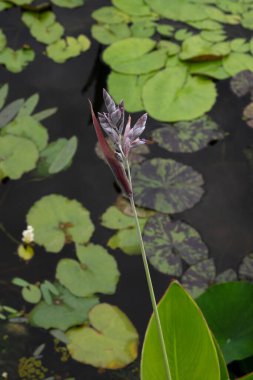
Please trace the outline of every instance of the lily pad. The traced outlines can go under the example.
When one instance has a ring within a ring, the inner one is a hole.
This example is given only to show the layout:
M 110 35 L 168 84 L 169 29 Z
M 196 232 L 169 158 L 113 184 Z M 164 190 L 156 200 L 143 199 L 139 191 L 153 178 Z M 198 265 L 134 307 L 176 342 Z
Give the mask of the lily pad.
M 241 264 L 240 265 L 238 273 L 239 273 L 239 277 L 240 279 L 253 282 L 253 254 L 251 253 L 244 257 L 244 258 Z
M 158 24 L 157 27 L 157 32 L 163 36 L 169 37 L 172 36 L 172 35 L 174 31 L 174 27 L 170 25 L 166 24 Z
M 96 40 L 102 44 L 109 45 L 113 43 L 122 39 L 130 37 L 131 33 L 130 28 L 125 23 L 122 23 L 118 24 L 103 24 L 93 25 L 91 29 L 92 35 Z
M 202 293 L 210 286 L 215 283 L 221 282 L 236 281 L 237 277 L 236 273 L 231 269 L 224 271 L 226 272 L 220 273 L 216 278 L 216 270 L 215 265 L 213 259 L 208 259 L 191 266 L 183 275 L 182 278 L 182 283 L 184 286 L 194 298 L 199 296 Z
M 203 313 L 223 352 L 226 362 L 229 363 L 235 360 L 241 360 L 252 355 L 253 349 L 253 306 L 252 302 L 253 292 L 253 285 L 245 282 L 234 282 L 230 283 L 214 285 L 196 300 Z
M 192 32 L 191 32 L 188 30 L 184 28 L 182 29 L 177 30 L 177 31 L 174 36 L 174 38 L 178 41 L 183 41 L 192 36 Z
M 33 112 L 38 104 L 40 98 L 38 93 L 36 93 L 32 95 L 27 99 L 25 101 L 22 105 L 18 113 L 18 116 L 30 116 Z
M 0 163 L 0 180 L 1 180 L 7 177 L 11 179 L 18 179 L 25 173 L 30 171 L 35 168 L 38 158 L 39 154 L 37 149 L 33 142 L 27 139 L 9 135 L 4 136 L 0 136 L 0 150 L 1 154 Z
M 151 217 L 146 224 L 144 230 L 143 235 L 147 256 L 151 264 L 159 271 L 166 274 L 178 276 L 181 276 L 183 269 L 182 264 L 182 260 L 191 265 L 207 258 L 208 256 L 208 250 L 197 231 L 189 225 L 180 221 L 171 222 L 167 215 L 158 214 Z
M 201 62 L 191 63 L 189 67 L 190 69 L 190 73 L 193 74 L 198 74 L 206 76 L 212 78 L 221 80 L 229 78 L 231 76 L 225 70 L 223 66 L 222 60 L 217 60 L 215 61 L 209 61 Z
M 31 48 L 26 46 L 18 50 L 14 50 L 8 47 L 4 48 L 0 53 L 0 64 L 4 64 L 7 69 L 8 70 L 14 73 L 18 73 L 22 71 L 29 63 L 33 61 L 35 57 L 35 53 L 34 52 Z
M 112 6 L 106 6 L 98 9 L 93 12 L 92 13 L 92 18 L 101 23 L 110 24 L 116 24 L 129 21 L 129 16 Z
M 80 262 L 72 259 L 63 259 L 59 261 L 56 271 L 56 277 L 60 282 L 63 285 L 75 295 L 80 297 L 84 297 L 92 295 L 96 293 L 114 294 L 116 289 L 120 274 L 118 270 L 116 261 L 102 246 L 91 244 L 87 246 L 82 246 L 78 245 L 76 246 L 78 259 L 79 258 Z
M 180 59 L 185 60 L 204 61 L 220 59 L 222 57 L 227 56 L 230 52 L 230 46 L 228 42 L 213 43 L 203 39 L 200 35 L 196 35 L 186 39 L 183 43 L 182 48 L 180 55 Z
M 223 65 L 225 70 L 232 76 L 240 72 L 241 71 L 248 70 L 253 71 L 253 56 L 250 55 L 245 53 L 237 53 L 233 52 L 227 57 L 223 58 Z
M 69 59 L 77 56 L 89 49 L 91 43 L 89 39 L 84 35 L 80 35 L 76 38 L 70 36 L 65 38 L 66 39 L 61 39 L 52 44 L 48 46 L 47 45 L 46 52 L 47 56 L 57 63 L 63 63 L 67 60 Z
M 53 4 L 54 4 L 60 7 L 69 8 L 76 8 L 81 6 L 84 5 L 84 0 L 51 0 Z
M 115 230 L 120 229 L 124 229 L 129 227 L 133 227 L 135 225 L 135 221 L 133 217 L 134 216 L 129 216 L 120 211 L 116 206 L 110 206 L 106 211 L 101 217 L 101 223 L 104 227 Z
M 89 211 L 82 206 L 82 204 L 75 200 L 71 200 L 63 196 L 56 194 L 52 194 L 43 197 L 32 206 L 27 215 L 27 224 L 32 225 L 35 231 L 35 242 L 40 245 L 44 246 L 47 251 L 57 253 L 63 248 L 64 244 L 73 242 L 78 243 L 87 243 L 89 240 L 94 230 L 94 226 L 90 219 Z
M 210 117 L 206 115 L 198 119 L 191 121 L 179 122 L 172 125 L 172 124 L 165 125 L 161 128 L 157 129 L 152 133 L 152 137 L 154 141 L 158 143 L 161 147 L 169 151 L 174 152 L 189 153 L 197 151 L 204 148 L 212 141 L 220 140 L 224 138 L 225 134 L 219 127 Z
M 142 93 L 143 101 L 145 108 L 152 118 L 162 121 L 169 121 L 190 120 L 201 116 L 211 109 L 216 99 L 216 91 L 215 84 L 210 80 L 198 76 L 196 77 L 189 75 L 185 67 L 179 66 L 181 67 L 172 67 L 162 70 L 151 78 L 144 84 Z
M 27 115 L 17 116 L 14 120 L 1 129 L 1 135 L 13 135 L 26 138 L 32 141 L 36 146 L 39 151 L 43 150 L 46 146 L 48 141 L 48 133 L 46 128 L 32 117 Z
M 234 39 L 230 42 L 231 48 L 232 51 L 240 53 L 246 53 L 250 50 L 250 46 L 249 43 L 246 42 L 246 39 L 242 38 L 237 38 L 235 39 Z
M 207 41 L 215 43 L 216 42 L 221 42 L 225 40 L 226 40 L 227 37 L 223 29 L 218 29 L 220 30 L 212 31 L 203 31 L 200 33 L 200 37 Z
M 64 138 L 60 138 L 54 142 L 50 143 L 40 154 L 40 158 L 36 168 L 36 175 L 44 177 L 44 176 L 48 176 L 52 174 L 55 174 L 67 168 L 71 165 L 73 157 L 76 151 L 77 147 L 77 139 L 74 135 L 70 140 Z
M 189 166 L 184 165 L 176 161 L 169 159 L 154 158 L 146 161 L 139 166 L 135 165 L 132 171 L 132 175 L 134 187 L 134 194 L 136 203 L 140 206 L 148 208 L 165 213 L 174 213 L 183 211 L 194 206 L 201 198 L 204 192 L 202 188 L 203 183 L 203 179 L 201 175 L 195 171 Z
M 40 289 L 36 285 L 30 284 L 27 286 L 22 288 L 22 295 L 25 301 L 30 302 L 28 303 L 36 304 L 40 301 L 41 297 L 41 293 Z
M 253 23 L 252 25 L 253 17 L 253 10 L 251 10 L 249 11 L 244 13 L 241 21 L 242 26 L 247 29 L 253 30 Z
M 77 297 L 71 293 L 65 288 L 59 284 L 55 282 L 55 286 L 59 293 L 58 295 L 53 295 L 53 300 L 52 304 L 48 304 L 44 301 L 42 301 L 32 309 L 28 316 L 29 323 L 33 326 L 40 327 L 47 329 L 55 328 L 64 331 L 73 326 L 81 324 L 87 321 L 88 317 L 88 313 L 92 307 L 98 304 L 99 300 L 97 297 L 93 297 L 83 298 Z
M 70 329 L 66 334 L 70 342 L 67 346 L 71 356 L 74 360 L 100 368 L 116 369 L 124 367 L 134 361 L 137 357 L 138 339 L 138 334 L 134 326 L 123 312 L 115 306 L 103 303 L 96 306 L 90 311 L 89 316 L 90 327 L 84 326 Z
M 122 11 L 132 16 L 145 16 L 150 14 L 151 12 L 150 8 L 147 6 L 144 0 L 128 0 L 127 2 L 124 0 L 112 0 L 113 5 Z

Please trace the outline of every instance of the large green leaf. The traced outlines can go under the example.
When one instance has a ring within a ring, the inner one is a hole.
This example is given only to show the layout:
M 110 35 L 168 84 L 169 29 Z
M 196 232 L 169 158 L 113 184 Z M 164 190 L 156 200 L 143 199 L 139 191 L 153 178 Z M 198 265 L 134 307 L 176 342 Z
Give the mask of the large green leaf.
M 57 63 L 63 63 L 67 60 L 74 57 L 78 56 L 83 52 L 84 52 L 90 48 L 90 44 L 91 44 L 90 40 L 84 35 L 80 35 L 76 38 L 69 36 L 68 36 L 64 39 L 57 40 L 57 41 L 47 46 L 46 51 L 47 56 Z
M 9 135 L 5 136 L 0 136 L 0 150 L 1 154 L 0 163 L 0 180 L 6 177 L 13 179 L 19 179 L 23 174 L 32 170 L 36 165 L 37 160 L 39 155 L 38 151 L 34 143 L 27 139 L 14 136 Z
M 150 7 L 152 9 L 163 17 L 177 21 L 185 21 L 189 20 L 194 21 L 206 19 L 205 8 L 202 4 L 194 4 L 186 0 L 175 1 L 153 0 L 146 0 L 146 2 Z
M 187 69 L 181 66 L 179 67 L 176 66 L 165 69 L 156 74 L 144 84 L 142 95 L 145 108 L 151 117 L 163 121 L 169 121 L 190 120 L 201 116 L 211 109 L 216 99 L 216 91 L 215 84 L 209 80 L 198 76 L 194 77 L 188 74 Z
M 27 224 L 32 225 L 35 231 L 35 242 L 40 245 L 43 245 L 47 251 L 57 253 L 63 248 L 64 244 L 73 242 L 78 243 L 87 243 L 89 240 L 94 230 L 94 226 L 90 219 L 89 211 L 82 206 L 82 204 L 75 200 L 71 200 L 63 196 L 56 194 L 53 194 L 43 197 L 34 204 L 30 209 L 27 215 Z
M 113 24 L 93 25 L 91 29 L 92 34 L 93 38 L 94 38 L 99 42 L 106 45 L 109 45 L 113 43 L 122 39 L 130 37 L 131 32 L 130 31 L 129 27 L 125 23 L 121 23 L 119 24 Z
M 139 206 L 145 207 L 165 213 L 172 213 L 179 212 L 192 207 L 199 201 L 203 194 L 203 179 L 201 175 L 195 171 L 189 166 L 184 165 L 176 161 L 169 159 L 154 158 L 146 161 L 140 165 L 135 165 L 133 168 L 132 173 L 134 188 L 134 194 L 136 202 Z
M 218 358 L 215 346 L 208 326 L 199 308 L 187 293 L 177 282 L 173 282 L 168 289 L 159 304 L 158 309 L 166 347 L 168 360 L 171 372 L 171 380 L 220 380 L 220 372 Z M 153 314 L 146 332 L 142 353 L 141 370 L 141 380 L 167 380 L 165 372 L 162 353 L 154 315 Z
M 251 55 L 243 53 L 237 53 L 233 52 L 227 57 L 223 58 L 223 65 L 225 70 L 232 76 L 240 72 L 241 71 L 248 70 L 253 71 L 253 58 Z
M 26 46 L 18 50 L 14 50 L 8 47 L 4 48 L 0 53 L 0 64 L 4 64 L 7 69 L 8 70 L 14 73 L 18 73 L 22 71 L 29 63 L 33 61 L 35 57 L 35 53 L 34 52 L 30 47 Z
M 33 326 L 40 327 L 47 329 L 56 328 L 64 331 L 73 326 L 81 324 L 88 320 L 88 313 L 91 308 L 96 305 L 99 301 L 97 297 L 80 298 L 75 296 L 62 286 L 56 282 L 55 286 L 59 293 L 58 295 L 53 295 L 53 301 L 50 305 L 44 301 L 42 301 L 32 309 L 28 316 L 29 323 Z
M 13 135 L 26 138 L 32 141 L 36 146 L 39 151 L 43 150 L 46 146 L 48 141 L 48 133 L 46 128 L 32 117 L 27 115 L 23 115 L 17 117 L 7 125 L 1 129 L 1 135 Z
M 100 8 L 92 13 L 92 17 L 97 21 L 101 23 L 110 24 L 116 24 L 129 21 L 129 16 L 120 11 L 114 7 L 110 6 L 106 6 Z
M 197 301 L 204 315 L 222 350 L 227 363 L 228 363 L 234 360 L 241 360 L 252 355 L 253 353 L 253 305 L 252 301 L 253 295 L 253 284 L 242 282 L 233 282 L 229 283 L 215 285 L 210 288 L 202 295 L 197 300 Z
M 180 54 L 180 58 L 184 60 L 192 60 L 197 61 L 210 60 L 214 60 L 226 56 L 230 53 L 230 44 L 227 42 L 223 42 L 214 44 L 204 39 L 199 35 L 188 38 L 184 41 L 182 45 L 182 50 Z
M 112 3 L 118 8 L 124 12 L 125 12 L 133 16 L 144 16 L 149 15 L 151 11 L 149 7 L 146 4 L 144 0 L 127 0 L 129 1 L 121 0 L 112 0 Z
M 120 275 L 118 270 L 116 261 L 102 246 L 91 244 L 87 246 L 76 245 L 77 254 L 79 261 L 71 259 L 63 259 L 59 261 L 56 271 L 56 277 L 60 282 L 63 285 L 75 295 L 81 297 L 89 296 L 96 293 L 114 294 Z
M 182 260 L 191 265 L 207 258 L 208 254 L 208 250 L 197 231 L 187 224 L 180 221 L 171 222 L 167 215 L 157 214 L 149 218 L 149 219 L 145 226 L 143 233 L 143 237 L 147 255 L 150 262 L 156 269 L 163 273 L 171 275 L 180 276 L 182 273 Z
M 192 74 L 198 74 L 217 79 L 221 80 L 229 78 L 231 76 L 225 70 L 223 66 L 222 60 L 216 60 L 214 61 L 209 61 L 201 62 L 191 63 L 189 67 L 191 75 Z
M 131 322 L 127 317 L 118 307 L 110 305 L 105 302 L 96 306 L 90 311 L 89 316 L 90 326 L 83 326 L 70 329 L 66 334 L 69 340 L 68 349 L 72 358 L 80 362 L 100 368 L 116 369 L 124 367 L 136 359 L 137 355 L 138 339 L 138 334 L 135 328 Z
M 160 145 L 163 148 L 169 151 L 176 152 L 188 153 L 197 151 L 203 148 L 208 145 L 211 141 L 215 141 L 224 138 L 225 134 L 219 127 L 210 117 L 205 115 L 205 116 L 195 120 L 187 122 L 180 122 L 173 124 L 165 125 L 161 128 L 156 129 L 152 134 L 152 139 Z

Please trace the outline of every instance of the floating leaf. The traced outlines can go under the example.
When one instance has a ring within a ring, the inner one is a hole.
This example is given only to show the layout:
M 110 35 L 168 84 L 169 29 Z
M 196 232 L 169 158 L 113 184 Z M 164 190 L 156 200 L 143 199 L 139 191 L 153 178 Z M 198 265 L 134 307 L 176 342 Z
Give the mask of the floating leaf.
M 244 13 L 242 18 L 241 23 L 243 27 L 248 29 L 253 30 L 253 24 L 252 26 L 253 16 L 253 10 L 249 11 Z
M 192 32 L 191 32 L 186 29 L 180 29 L 175 33 L 174 38 L 179 41 L 183 41 L 188 38 L 192 36 Z
M 22 71 L 28 64 L 34 60 L 35 56 L 35 54 L 33 50 L 29 47 L 22 47 L 24 48 L 18 50 L 14 50 L 8 47 L 5 47 L 0 53 L 0 64 L 2 64 L 6 66 L 7 70 L 8 70 L 14 73 L 18 73 Z
M 200 33 L 200 37 L 207 41 L 215 43 L 216 42 L 221 42 L 225 40 L 226 40 L 227 37 L 225 33 L 222 29 L 215 31 L 203 31 Z
M 73 326 L 81 324 L 87 321 L 88 317 L 88 313 L 91 308 L 98 304 L 99 301 L 97 297 L 80 298 L 75 296 L 71 293 L 65 288 L 59 284 L 55 282 L 55 288 L 59 291 L 59 295 L 52 295 L 53 301 L 51 305 L 48 304 L 44 301 L 42 301 L 32 309 L 28 316 L 29 322 L 32 326 L 40 327 L 47 329 L 55 328 L 64 331 Z
M 212 108 L 216 98 L 216 91 L 215 84 L 209 80 L 198 76 L 194 77 L 188 74 L 186 68 L 181 66 L 179 67 L 170 67 L 157 73 L 144 84 L 142 94 L 144 105 L 150 116 L 161 121 L 167 121 L 190 120 L 201 116 Z
M 157 129 L 152 133 L 152 137 L 154 141 L 158 143 L 161 147 L 169 151 L 174 152 L 188 153 L 197 151 L 204 148 L 212 141 L 220 140 L 224 138 L 225 134 L 219 127 L 210 117 L 205 115 L 205 116 L 195 120 L 187 122 L 179 122 L 172 125 L 172 124 L 165 125 L 161 128 Z
M 69 165 L 77 149 L 77 147 L 78 141 L 76 136 L 74 136 L 68 140 L 64 146 L 59 152 L 49 167 L 49 174 L 54 174 L 59 172 Z
M 30 284 L 26 287 L 23 287 L 22 290 L 22 295 L 25 301 L 35 304 L 39 302 L 41 298 L 41 293 L 40 289 L 37 286 Z
M 27 281 L 21 278 L 20 278 L 16 277 L 18 278 L 13 278 L 12 280 L 12 284 L 22 287 L 26 287 L 30 284 Z
M 5 0 L 1 0 L 3 1 L 0 3 L 0 11 L 4 11 L 3 10 L 11 8 L 13 5 L 4 1 Z
M 121 212 L 118 208 L 114 206 L 110 206 L 106 211 L 101 217 L 101 224 L 105 227 L 111 229 L 124 229 L 130 227 L 134 227 L 135 223 L 133 216 L 128 216 Z
M 221 348 L 227 363 L 228 363 L 234 360 L 241 360 L 252 355 L 253 351 L 253 306 L 252 302 L 253 292 L 253 285 L 245 282 L 234 282 L 230 283 L 215 285 L 208 289 L 204 294 L 199 297 L 197 301 L 205 317 Z
M 63 63 L 67 60 L 69 59 L 77 56 L 89 49 L 90 45 L 91 44 L 89 39 L 84 35 L 80 35 L 76 38 L 72 37 L 69 36 L 64 39 L 61 39 L 52 44 L 48 46 L 47 45 L 46 52 L 47 56 L 57 63 Z
M 253 254 L 251 253 L 244 257 L 244 258 L 239 268 L 239 271 L 238 271 L 240 279 L 249 281 L 253 281 Z
M 174 29 L 174 27 L 170 25 L 166 24 L 158 24 L 157 27 L 157 32 L 161 34 L 163 36 L 169 37 L 172 36 Z
M 51 0 L 53 3 L 54 4 L 60 7 L 71 8 L 76 8 L 82 6 L 84 4 L 84 0 Z
M 94 230 L 94 227 L 90 219 L 88 210 L 83 207 L 82 204 L 75 200 L 71 200 L 58 194 L 52 194 L 43 197 L 32 206 L 27 215 L 27 224 L 32 225 L 35 231 L 35 242 L 40 245 L 43 245 L 47 251 L 57 253 L 63 248 L 64 244 L 73 242 L 82 244 L 88 242 Z
M 4 34 L 0 28 L 0 52 L 5 48 L 7 44 L 7 40 L 5 35 Z
M 191 75 L 192 74 L 198 74 L 217 79 L 221 80 L 229 78 L 230 76 L 225 70 L 223 66 L 222 60 L 217 60 L 215 61 L 211 61 L 201 62 L 191 63 L 189 66 Z
M 192 207 L 199 201 L 203 194 L 203 188 L 202 190 L 203 181 L 202 176 L 190 167 L 170 159 L 165 159 L 156 158 L 146 161 L 139 166 L 134 166 L 132 172 L 135 200 L 139 206 L 146 207 L 164 213 L 172 213 L 179 212 Z
M 158 310 L 161 322 L 172 379 L 183 380 L 193 379 L 220 380 L 220 371 L 216 349 L 209 328 L 201 312 L 196 304 L 181 286 L 176 282 L 172 282 L 169 288 L 158 305 Z M 141 366 L 141 380 L 166 380 L 167 378 L 165 371 L 162 352 L 155 319 L 153 314 L 146 332 L 142 353 Z
M 34 250 L 32 246 L 28 245 L 29 246 L 25 246 L 22 244 L 21 243 L 18 247 L 17 252 L 18 256 L 25 261 L 30 261 L 34 256 Z
M 26 138 L 32 141 L 36 146 L 39 151 L 43 150 L 46 146 L 48 141 L 48 133 L 46 128 L 32 117 L 27 115 L 18 116 L 12 121 L 3 128 L 1 130 L 1 135 L 12 135 Z
M 199 21 L 188 21 L 188 24 L 197 29 L 204 30 L 218 30 L 222 29 L 222 25 L 218 22 L 213 20 L 207 19 Z
M 30 116 L 33 112 L 37 105 L 39 101 L 39 94 L 37 93 L 35 93 L 26 100 L 22 105 L 22 106 L 19 111 L 18 116 Z
M 4 105 L 9 91 L 9 87 L 8 84 L 5 84 L 0 87 L 0 108 L 1 110 Z
M 116 24 L 129 21 L 129 16 L 122 12 L 112 6 L 106 6 L 98 9 L 93 12 L 92 13 L 92 17 L 97 21 L 101 23 L 110 24 Z
M 150 15 L 151 11 L 149 7 L 146 4 L 144 0 L 128 0 L 127 2 L 124 0 L 112 0 L 113 5 L 118 8 L 124 12 L 133 16 L 143 16 Z
M 36 147 L 33 142 L 24 138 L 8 135 L 6 136 L 0 136 L 0 150 L 1 154 L 0 163 L 0 180 L 1 180 L 7 177 L 11 179 L 18 179 L 25 173 L 30 171 L 35 168 L 37 160 L 39 155 Z
M 239 97 L 245 96 L 247 93 L 251 93 L 251 96 L 253 96 L 253 74 L 250 70 L 246 70 L 241 72 L 240 72 L 233 77 L 230 82 L 231 90 Z
M 251 55 L 243 53 L 237 53 L 233 52 L 227 57 L 223 58 L 223 64 L 224 68 L 229 74 L 233 76 L 241 71 L 248 70 L 253 71 L 253 58 Z
M 151 264 L 159 271 L 166 274 L 178 276 L 182 275 L 182 260 L 191 265 L 207 258 L 208 256 L 208 250 L 197 231 L 187 224 L 180 221 L 171 222 L 167 215 L 160 214 L 156 214 L 149 219 L 145 226 L 143 235 L 147 256 Z
M 131 32 L 130 31 L 129 27 L 124 23 L 120 23 L 122 24 L 109 24 L 97 25 L 93 25 L 91 29 L 92 36 L 99 42 L 106 45 L 109 45 L 113 43 L 122 39 L 130 37 Z
M 235 39 L 234 39 L 230 42 L 231 48 L 232 51 L 240 53 L 246 53 L 248 52 L 250 48 L 249 43 L 246 42 L 246 39 L 242 38 L 237 38 Z
M 215 60 L 228 55 L 230 52 L 230 46 L 228 42 L 215 43 L 215 44 L 204 39 L 200 35 L 196 35 L 185 40 L 182 45 L 182 49 L 180 55 L 180 59 L 184 60 L 205 61 L 211 60 Z
M 63 259 L 59 261 L 56 271 L 56 277 L 60 282 L 63 285 L 75 295 L 81 297 L 85 297 L 97 293 L 114 294 L 119 278 L 119 272 L 117 268 L 117 264 L 115 260 L 102 246 L 91 244 L 87 246 L 77 246 L 77 255 L 80 261 L 81 262 L 71 259 Z
M 124 367 L 136 359 L 137 355 L 138 339 L 138 334 L 133 325 L 124 313 L 115 306 L 103 303 L 96 306 L 90 311 L 89 316 L 90 326 L 83 326 L 70 329 L 66 334 L 70 342 L 67 347 L 71 356 L 74 360 L 100 368 L 116 369 Z
M 155 32 L 155 24 L 156 23 L 148 21 L 150 22 L 137 22 L 132 24 L 131 27 L 131 31 L 132 37 L 136 37 L 147 38 L 153 36 Z
M 33 118 L 38 121 L 41 121 L 51 116 L 56 113 L 58 109 L 56 108 L 49 108 L 51 109 L 47 109 L 43 111 L 39 112 L 35 114 L 33 114 Z
M 7 105 L 0 113 L 0 128 L 1 128 L 11 121 L 17 114 L 19 111 L 24 101 L 23 99 L 18 99 Z

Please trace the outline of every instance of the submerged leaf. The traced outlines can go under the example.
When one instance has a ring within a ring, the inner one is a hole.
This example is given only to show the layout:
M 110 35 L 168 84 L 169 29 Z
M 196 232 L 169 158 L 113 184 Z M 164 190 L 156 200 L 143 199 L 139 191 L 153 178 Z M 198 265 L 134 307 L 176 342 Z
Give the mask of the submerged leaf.
M 252 98 L 253 96 L 253 72 L 252 72 L 248 70 L 244 70 L 235 75 L 231 80 L 230 85 L 233 92 L 239 97 L 245 96 L 246 94 L 250 93 Z
M 101 368 L 115 369 L 122 368 L 129 364 L 136 359 L 137 355 L 138 339 L 138 333 L 133 325 L 127 317 L 118 307 L 103 303 L 96 306 L 90 311 L 89 316 L 90 326 L 83 326 L 70 329 L 66 334 L 69 340 L 67 347 L 72 358 L 82 363 L 89 364 L 96 367 Z
M 157 214 L 151 217 L 150 217 L 144 228 L 143 237 L 147 255 L 150 262 L 158 271 L 171 275 L 180 276 L 182 273 L 182 260 L 191 265 L 207 258 L 208 256 L 208 250 L 197 231 L 189 225 L 180 221 L 171 222 L 168 216 L 161 214 Z
M 94 230 L 94 226 L 90 219 L 89 211 L 82 206 L 82 204 L 75 200 L 71 200 L 63 196 L 56 194 L 52 194 L 43 197 L 34 204 L 30 209 L 27 215 L 27 224 L 32 225 L 35 231 L 35 242 L 40 245 L 43 245 L 47 251 L 57 253 L 63 248 L 64 244 L 73 242 L 82 244 L 88 242 Z
M 140 206 L 149 208 L 164 213 L 172 213 L 179 212 L 192 207 L 199 201 L 203 194 L 203 179 L 201 175 L 195 171 L 189 166 L 184 165 L 176 161 L 169 159 L 154 158 L 146 161 L 140 165 L 133 166 L 132 175 L 134 187 L 134 194 L 136 203 Z

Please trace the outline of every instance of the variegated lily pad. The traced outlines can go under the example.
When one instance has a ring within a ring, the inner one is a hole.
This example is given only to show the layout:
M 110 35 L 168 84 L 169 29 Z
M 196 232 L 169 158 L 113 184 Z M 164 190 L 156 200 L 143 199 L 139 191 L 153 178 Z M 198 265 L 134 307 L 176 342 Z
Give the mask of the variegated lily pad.
M 180 276 L 182 273 L 182 260 L 191 265 L 207 258 L 208 256 L 208 250 L 205 244 L 196 230 L 187 224 L 180 221 L 172 222 L 167 215 L 160 214 L 156 214 L 149 219 L 145 226 L 143 235 L 147 256 L 151 264 L 158 270 L 163 273 L 171 275 Z
M 154 141 L 158 143 L 161 147 L 169 151 L 176 152 L 181 152 L 185 153 L 194 152 L 204 148 L 206 146 L 212 141 L 223 139 L 225 134 L 213 120 L 208 116 L 204 116 L 192 121 L 178 122 L 179 123 L 165 125 L 161 128 L 157 129 L 152 133 L 152 137 Z
M 253 279 L 253 253 L 251 253 L 244 257 L 244 258 L 239 268 L 239 278 L 243 280 L 251 281 L 252 283 Z
M 174 213 L 183 211 L 194 206 L 201 198 L 204 192 L 202 187 L 203 183 L 203 179 L 201 175 L 190 167 L 173 160 L 169 159 L 154 158 L 146 161 L 140 165 L 135 165 L 132 170 L 134 193 L 136 203 L 140 206 L 148 208 L 164 213 Z

